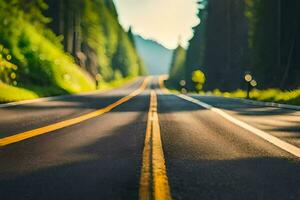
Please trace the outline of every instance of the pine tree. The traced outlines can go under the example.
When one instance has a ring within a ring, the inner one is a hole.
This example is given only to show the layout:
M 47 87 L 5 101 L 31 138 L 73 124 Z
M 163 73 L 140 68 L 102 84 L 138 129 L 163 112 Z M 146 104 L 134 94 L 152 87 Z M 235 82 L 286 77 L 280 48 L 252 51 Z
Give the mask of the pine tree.
M 201 1 L 201 3 L 199 3 L 199 11 L 198 16 L 200 20 L 200 22 L 197 26 L 193 28 L 194 32 L 194 36 L 189 42 L 189 46 L 186 53 L 185 70 L 185 77 L 187 90 L 194 90 L 194 85 L 192 81 L 192 75 L 193 71 L 199 69 L 203 70 L 204 64 L 204 58 L 206 51 L 206 35 L 207 11 L 207 1 Z
M 132 27 L 130 26 L 127 33 L 128 35 L 128 37 L 134 47 L 136 47 L 134 37 L 132 30 Z
M 180 81 L 185 79 L 185 71 L 184 67 L 186 55 L 186 50 L 179 44 L 175 50 L 174 50 L 171 63 L 169 74 L 169 82 L 174 86 L 177 88 L 180 88 Z

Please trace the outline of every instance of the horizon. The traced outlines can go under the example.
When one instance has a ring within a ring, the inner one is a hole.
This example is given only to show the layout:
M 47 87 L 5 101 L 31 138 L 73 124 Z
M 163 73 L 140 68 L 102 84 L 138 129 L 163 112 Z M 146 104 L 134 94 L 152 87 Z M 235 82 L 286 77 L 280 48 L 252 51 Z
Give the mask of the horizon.
M 154 42 L 158 44 L 156 45 L 159 45 L 166 49 L 174 51 L 176 47 L 174 48 L 170 48 L 161 43 L 155 39 L 151 38 L 144 37 L 144 36 L 134 32 L 133 30 L 133 33 L 135 36 L 140 37 L 144 40 Z M 184 48 L 186 48 L 185 46 Z

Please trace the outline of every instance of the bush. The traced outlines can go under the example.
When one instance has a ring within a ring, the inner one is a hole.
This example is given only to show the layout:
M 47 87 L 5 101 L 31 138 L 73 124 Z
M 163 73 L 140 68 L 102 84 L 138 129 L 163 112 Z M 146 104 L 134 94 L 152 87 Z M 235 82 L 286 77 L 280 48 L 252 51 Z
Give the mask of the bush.
M 34 99 L 39 97 L 37 94 L 29 90 L 23 88 L 19 88 L 5 84 L 0 82 L 0 102 L 3 103 L 15 101 L 25 100 L 30 99 Z
M 7 83 L 5 84 L 17 85 L 17 80 L 16 82 L 17 75 L 17 71 L 18 67 L 10 62 L 9 62 L 12 58 L 8 49 L 4 48 L 4 46 L 0 44 L 0 82 Z
M 202 90 L 204 84 L 206 79 L 204 73 L 200 70 L 195 70 L 192 74 L 192 81 L 194 82 L 196 91 L 198 92 Z

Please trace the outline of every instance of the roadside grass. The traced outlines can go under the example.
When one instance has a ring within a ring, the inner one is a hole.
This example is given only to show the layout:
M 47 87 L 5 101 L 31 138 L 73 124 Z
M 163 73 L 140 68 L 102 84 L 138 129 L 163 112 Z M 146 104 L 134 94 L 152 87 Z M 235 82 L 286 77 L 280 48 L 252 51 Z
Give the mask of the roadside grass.
M 33 86 L 19 87 L 12 86 L 4 83 L 0 82 L 0 103 L 6 103 L 18 101 L 34 99 L 43 97 L 56 96 L 68 94 L 71 94 L 59 88 L 50 86 L 50 87 Z M 112 82 L 101 82 L 97 90 L 99 91 L 111 89 L 122 86 L 130 81 L 135 79 L 135 77 L 127 77 L 121 79 L 110 81 Z
M 0 103 L 5 103 L 9 102 L 25 100 L 34 99 L 40 97 L 36 93 L 30 90 L 22 88 L 11 86 L 0 82 Z
M 103 90 L 112 89 L 120 86 L 129 82 L 130 81 L 135 79 L 136 77 L 129 76 L 129 77 L 118 79 L 108 82 L 100 82 L 98 88 L 98 90 Z
M 278 89 L 277 89 L 272 88 L 263 90 L 253 89 L 250 93 L 250 99 L 255 100 L 267 102 L 272 102 L 286 104 L 296 105 L 300 105 L 300 88 L 298 89 L 293 90 L 289 91 L 285 91 Z M 247 94 L 248 93 L 244 90 L 239 89 L 231 92 L 223 92 L 218 89 L 216 89 L 212 91 L 200 91 L 199 94 L 204 95 L 210 95 L 226 97 L 233 98 L 246 98 Z M 171 93 L 179 93 L 181 92 L 172 85 L 172 84 L 167 81 L 165 81 L 165 85 Z
M 283 91 L 279 89 L 269 89 L 263 90 L 253 89 L 250 93 L 250 99 L 255 100 L 269 102 L 274 102 L 279 103 L 296 105 L 300 105 L 300 89 L 297 89 L 289 91 Z M 247 94 L 247 92 L 243 90 L 238 89 L 238 90 L 230 92 L 221 92 L 220 90 L 216 89 L 211 92 L 200 92 L 200 94 L 209 95 L 221 96 L 225 97 L 238 98 L 246 98 Z

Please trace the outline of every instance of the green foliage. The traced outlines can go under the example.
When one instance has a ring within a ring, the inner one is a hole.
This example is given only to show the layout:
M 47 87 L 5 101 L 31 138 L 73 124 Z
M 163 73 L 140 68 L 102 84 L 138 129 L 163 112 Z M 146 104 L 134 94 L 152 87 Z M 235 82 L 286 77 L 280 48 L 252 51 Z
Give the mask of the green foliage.
M 204 73 L 200 70 L 195 70 L 192 74 L 192 80 L 194 83 L 196 91 L 199 92 L 201 90 L 202 90 L 204 84 L 206 79 Z
M 120 70 L 121 72 L 124 77 L 129 76 L 135 76 L 139 75 L 139 58 L 135 51 L 135 50 L 126 33 L 121 29 L 120 29 L 117 49 L 114 55 L 112 62 L 113 68 L 116 70 Z
M 138 59 L 139 71 L 139 75 L 144 76 L 148 74 L 148 71 L 144 62 L 142 58 L 139 56 Z
M 186 55 L 186 50 L 182 47 L 179 45 L 175 50 L 173 54 L 169 75 L 169 80 L 167 80 L 177 88 L 180 88 L 180 81 L 184 79 L 185 71 L 184 67 Z
M 202 0 L 204 1 L 199 1 L 199 10 L 198 17 L 200 21 L 198 25 L 193 28 L 194 33 L 194 37 L 189 41 L 189 46 L 186 52 L 185 67 L 184 65 L 185 71 L 185 81 L 186 79 L 187 88 L 189 91 L 193 91 L 195 89 L 193 81 L 191 79 L 193 71 L 200 67 L 203 68 L 206 63 L 205 64 L 205 59 L 207 48 L 206 50 L 207 42 L 207 17 L 208 13 L 207 8 L 207 0 Z
M 136 47 L 134 39 L 134 36 L 132 30 L 132 29 L 130 26 L 129 29 L 127 33 L 128 35 L 129 40 L 130 40 L 134 47 L 135 49 Z
M 86 0 L 84 3 L 84 7 L 82 19 L 83 42 L 89 47 L 90 51 L 94 52 L 96 58 L 96 62 L 99 67 L 99 73 L 103 76 L 104 80 L 109 81 L 114 79 L 114 70 L 119 70 L 122 74 L 123 77 L 130 76 L 135 76 L 145 74 L 145 68 L 137 53 L 133 43 L 128 36 L 119 23 L 115 9 L 112 1 L 108 1 L 98 0 L 92 3 L 92 2 Z M 86 56 L 90 56 L 88 52 Z
M 20 10 L 21 11 L 23 12 L 22 16 L 25 21 L 30 21 L 33 25 L 38 26 L 41 28 L 43 27 L 43 24 L 47 23 L 51 20 L 43 15 L 43 11 L 47 9 L 48 7 L 46 3 L 42 0 L 3 0 L 3 4 L 6 4 L 7 8 L 15 14 L 17 14 L 15 13 L 21 14 Z M 7 13 L 8 15 L 12 13 Z
M 27 87 L 34 85 L 39 85 L 45 87 L 52 87 L 57 88 L 56 90 L 64 91 L 68 93 L 73 93 L 92 90 L 94 89 L 94 84 L 91 78 L 76 65 L 71 57 L 64 53 L 62 49 L 54 41 L 54 36 L 49 29 L 46 29 L 40 21 L 39 26 L 34 26 L 30 20 L 31 18 L 21 10 L 11 6 L 19 1 L 13 1 L 10 3 L 0 2 L 0 43 L 4 44 L 7 49 L 10 49 L 12 58 L 10 61 L 18 66 L 18 70 L 16 73 L 18 84 Z M 48 39 L 44 34 L 46 31 L 39 31 L 40 26 L 41 27 L 48 31 L 48 35 L 52 35 L 52 40 Z M 33 12 L 29 12 L 31 16 Z
M 115 17 L 117 17 L 118 16 L 116 8 L 113 1 L 111 0 L 104 0 L 104 3 L 110 12 L 112 16 L 113 15 Z
M 129 40 L 133 47 L 135 52 L 136 52 L 138 58 L 137 59 L 138 64 L 139 68 L 138 73 L 140 75 L 147 75 L 148 73 L 148 72 L 146 68 L 145 64 L 143 60 L 138 54 L 137 48 L 135 42 L 134 35 L 132 31 L 132 29 L 130 26 L 129 29 L 127 33 L 128 37 Z
M 108 82 L 100 82 L 99 87 L 98 89 L 103 90 L 111 89 L 114 88 L 119 87 L 127 83 L 135 78 L 136 77 L 133 77 L 129 76 L 129 77 L 118 79 L 113 80 Z
M 261 90 L 256 89 L 252 90 L 250 94 L 251 99 L 262 101 L 270 102 L 285 103 L 289 104 L 300 105 L 300 89 L 293 90 L 289 91 L 285 91 L 278 89 L 273 89 L 275 88 L 271 89 Z M 218 89 L 216 89 L 211 92 L 207 92 L 203 94 L 212 94 L 216 96 L 220 96 L 238 98 L 246 98 L 247 94 L 247 91 L 239 89 L 231 92 L 222 92 Z
M 106 9 L 101 1 L 97 1 L 94 6 L 90 0 L 85 0 L 83 5 L 82 16 L 82 29 L 83 45 L 88 46 L 88 51 L 85 52 L 90 59 L 91 63 L 95 63 L 96 67 L 97 67 L 99 72 L 105 80 L 109 80 L 113 79 L 113 72 L 110 61 L 113 51 L 115 51 L 117 41 L 116 34 L 109 32 L 108 28 L 103 25 L 106 23 L 111 23 L 111 26 L 115 26 L 112 17 Z M 110 36 L 106 37 L 106 35 L 107 34 Z
M 35 95 L 40 96 L 57 95 L 65 93 L 74 93 L 91 90 L 95 89 L 95 84 L 93 80 L 84 69 L 94 76 L 99 73 L 103 77 L 103 81 L 110 81 L 114 79 L 123 80 L 123 77 L 131 77 L 146 73 L 143 62 L 139 57 L 133 43 L 119 23 L 117 13 L 113 1 L 109 0 L 81 0 L 71 1 L 63 0 L 55 2 L 46 0 L 2 0 L 0 4 L 0 80 L 1 84 L 6 84 L 5 88 L 16 90 L 19 89 L 8 85 L 16 85 L 27 89 L 32 90 Z M 81 68 L 75 64 L 76 60 L 81 65 L 78 61 L 77 53 L 88 58 L 86 65 Z M 55 25 L 63 24 L 62 35 L 58 36 L 53 32 L 59 33 Z M 49 9 L 50 18 L 43 15 Z M 50 22 L 52 30 L 47 27 Z M 69 53 L 64 53 L 64 47 Z M 72 38 L 75 30 L 76 37 Z M 34 96 L 27 95 L 29 99 Z M 62 13 L 64 17 L 59 17 Z M 76 56 L 75 60 L 72 56 Z M 69 51 L 74 48 L 75 50 Z
M 285 89 L 294 89 L 298 87 L 300 83 L 298 75 L 300 72 L 299 66 L 300 62 L 299 54 L 300 50 L 300 41 L 298 40 L 300 29 L 300 20 L 298 12 L 300 8 L 300 1 L 292 1 L 278 0 L 274 1 L 270 0 L 245 0 L 247 8 L 246 15 L 248 19 L 249 29 L 248 39 L 251 52 L 252 64 L 252 70 L 260 83 L 261 88 L 268 88 L 273 87 Z
M 258 83 L 258 87 L 263 90 L 253 94 L 254 98 L 265 100 L 284 101 L 295 98 L 289 93 L 281 90 L 290 90 L 299 88 L 300 82 L 299 73 L 300 75 L 300 42 L 299 38 L 300 28 L 300 20 L 299 15 L 300 5 L 300 1 L 274 0 L 201 0 L 198 14 L 200 22 L 194 29 L 194 36 L 189 42 L 189 46 L 186 53 L 186 59 L 184 69 L 181 73 L 185 74 L 186 88 L 190 91 L 194 91 L 195 87 L 191 78 L 194 70 L 199 69 L 203 71 L 206 77 L 205 90 L 213 91 L 216 87 L 223 91 L 236 91 L 236 95 L 244 95 L 244 90 L 237 90 L 239 88 L 245 88 L 245 81 L 242 79 L 246 71 L 250 71 L 253 75 Z M 175 68 L 173 67 L 170 72 L 170 77 L 169 81 L 175 80 Z M 220 94 L 217 88 L 213 94 Z M 280 90 L 267 88 L 280 88 Z M 200 85 L 198 89 L 203 88 Z
M 38 98 L 38 95 L 35 93 L 29 90 L 22 88 L 20 88 L 5 84 L 0 82 L 0 103 L 4 103 L 8 102 L 24 100 Z
M 115 70 L 114 73 L 114 80 L 119 80 L 123 78 L 121 71 L 117 70 Z
M 278 32 L 277 25 L 278 20 L 276 10 L 277 0 L 276 3 L 268 1 L 255 0 L 251 1 L 246 1 L 247 8 L 246 15 L 248 17 L 249 25 L 249 31 L 248 36 L 249 46 L 252 52 L 252 70 L 255 74 L 261 84 L 266 87 L 274 87 L 276 80 L 279 82 L 278 75 L 278 56 L 277 52 L 278 46 L 278 34 L 275 33 Z M 266 76 L 267 73 L 270 76 Z
M 4 46 L 0 44 L 0 82 L 13 85 L 17 85 L 17 81 L 16 80 L 18 67 L 10 62 L 9 62 L 12 58 L 12 57 L 8 49 L 4 48 Z

